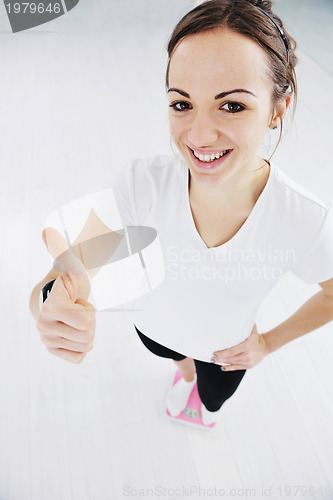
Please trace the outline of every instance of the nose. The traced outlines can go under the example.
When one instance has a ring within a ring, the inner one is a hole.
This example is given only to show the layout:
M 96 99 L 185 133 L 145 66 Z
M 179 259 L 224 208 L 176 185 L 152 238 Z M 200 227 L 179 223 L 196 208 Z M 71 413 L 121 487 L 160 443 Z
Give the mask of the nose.
M 208 113 L 198 112 L 194 117 L 189 127 L 188 138 L 194 146 L 199 147 L 206 147 L 211 146 L 216 143 L 216 142 L 219 137 L 219 131 L 214 121 L 212 116 Z

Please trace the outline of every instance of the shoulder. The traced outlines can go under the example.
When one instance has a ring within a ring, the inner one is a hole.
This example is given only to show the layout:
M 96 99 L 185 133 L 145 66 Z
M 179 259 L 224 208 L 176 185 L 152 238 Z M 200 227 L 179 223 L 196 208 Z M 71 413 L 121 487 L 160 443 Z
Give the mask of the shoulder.
M 158 155 L 152 157 L 136 159 L 132 162 L 131 168 L 133 176 L 137 178 L 149 177 L 156 180 L 165 178 L 166 174 L 168 176 L 177 177 L 181 170 L 181 160 L 174 155 Z
M 310 190 L 306 188 L 281 169 L 274 163 L 274 169 L 275 179 L 273 193 L 273 198 L 282 217 L 284 215 L 291 220 L 300 221 L 301 218 L 304 222 L 310 223 L 313 222 L 317 224 L 323 221 L 327 215 L 331 205 L 323 200 L 317 195 Z
M 136 199 L 150 207 L 159 199 L 164 198 L 171 191 L 174 193 L 181 188 L 184 169 L 183 163 L 174 155 L 160 155 L 152 157 L 139 159 L 135 159 L 130 166 L 130 170 L 127 182 L 132 186 L 132 192 Z
M 282 238 L 288 236 L 288 241 L 293 241 L 296 247 L 303 253 L 310 249 L 329 233 L 333 233 L 333 204 L 326 202 L 310 190 L 303 186 L 274 164 L 274 180 L 270 200 L 270 212 L 275 223 L 274 228 L 279 227 L 281 232 Z
M 181 160 L 174 155 L 158 155 L 153 157 L 143 158 L 137 158 L 133 160 L 126 165 L 120 168 L 113 174 L 112 185 L 117 191 L 127 191 L 133 195 L 144 190 L 146 197 L 152 191 L 158 189 L 167 183 L 178 182 L 183 168 Z
M 153 157 L 137 159 L 134 160 L 125 167 L 118 170 L 112 184 L 115 196 L 118 206 L 122 207 L 123 213 L 131 212 L 131 220 L 139 224 L 144 223 L 158 199 L 162 204 L 162 199 L 167 196 L 170 191 L 174 192 L 182 186 L 180 181 L 184 167 L 181 161 L 174 155 L 159 155 Z

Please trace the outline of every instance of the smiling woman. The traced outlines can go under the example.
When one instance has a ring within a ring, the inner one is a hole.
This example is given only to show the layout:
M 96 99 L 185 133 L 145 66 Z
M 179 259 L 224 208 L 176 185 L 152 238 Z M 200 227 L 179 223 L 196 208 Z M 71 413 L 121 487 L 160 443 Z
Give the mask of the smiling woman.
M 246 372 L 271 352 L 288 342 L 317 328 L 333 319 L 333 302 L 331 288 L 333 273 L 333 205 L 326 203 L 294 181 L 268 158 L 260 158 L 258 151 L 266 131 L 282 126 L 286 113 L 296 103 L 295 42 L 286 31 L 281 20 L 274 14 L 270 0 L 208 0 L 185 15 L 175 28 L 168 46 L 169 58 L 166 75 L 171 137 L 181 155 L 135 161 L 112 185 L 124 225 L 144 225 L 156 228 L 163 248 L 166 277 L 162 284 L 138 300 L 133 318 L 140 340 L 156 355 L 174 360 L 182 375 L 168 395 L 167 407 L 171 416 L 178 416 L 186 406 L 190 394 L 196 382 L 201 402 L 201 425 L 213 426 L 225 401 L 235 392 Z M 55 354 L 69 360 L 79 352 L 81 361 L 91 346 L 94 332 L 93 323 L 84 324 L 86 302 L 81 301 L 75 310 L 59 278 L 37 317 L 44 344 Z M 302 306 L 292 317 L 271 331 L 258 334 L 255 323 L 256 313 L 265 296 L 289 270 L 308 283 L 320 283 L 323 289 Z M 81 346 L 72 343 L 76 333 L 70 317 L 75 314 L 76 323 L 82 321 Z M 81 297 L 78 284 L 74 298 Z

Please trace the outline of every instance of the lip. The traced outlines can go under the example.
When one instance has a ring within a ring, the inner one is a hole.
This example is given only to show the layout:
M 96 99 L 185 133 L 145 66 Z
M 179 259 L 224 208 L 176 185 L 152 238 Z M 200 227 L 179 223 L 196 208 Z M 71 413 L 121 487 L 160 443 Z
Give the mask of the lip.
M 214 170 L 228 159 L 230 155 L 233 150 L 229 149 L 228 153 L 224 156 L 218 159 L 216 159 L 210 162 L 203 162 L 198 159 L 193 153 L 194 150 L 197 154 L 215 154 L 221 152 L 221 150 L 207 150 L 201 151 L 196 149 L 192 150 L 188 145 L 187 147 L 188 149 L 192 159 L 193 164 L 199 169 L 208 170 Z
M 191 148 L 188 146 L 187 146 L 191 151 L 195 151 L 198 154 L 203 154 L 201 155 L 210 154 L 215 154 L 225 150 L 230 148 L 221 149 L 217 150 L 210 150 L 208 149 L 202 150 L 195 148 Z

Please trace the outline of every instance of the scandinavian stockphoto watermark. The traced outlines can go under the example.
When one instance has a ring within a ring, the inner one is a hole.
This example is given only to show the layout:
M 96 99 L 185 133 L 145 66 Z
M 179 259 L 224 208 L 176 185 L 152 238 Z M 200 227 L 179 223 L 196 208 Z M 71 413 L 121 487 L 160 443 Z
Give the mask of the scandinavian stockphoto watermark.
M 6 10 L 13 33 L 14 33 L 29 29 L 51 21 L 65 14 L 76 6 L 79 2 L 79 0 L 38 0 L 35 2 L 30 2 L 19 0 L 4 0 Z
M 235 249 L 217 248 L 212 251 L 203 251 L 196 249 L 189 249 L 179 248 L 175 245 L 171 245 L 167 248 L 166 257 L 166 270 L 168 279 L 173 280 L 222 280 L 227 283 L 232 281 L 243 280 L 279 280 L 288 269 L 295 263 L 296 255 L 294 249 L 284 249 L 274 248 L 271 244 L 262 250 L 258 249 L 244 248 Z
M 91 295 L 91 302 L 98 311 L 114 310 L 120 306 L 137 310 L 138 302 L 133 306 L 129 304 L 149 293 L 161 284 L 165 279 L 178 281 L 181 287 L 181 280 L 196 280 L 215 281 L 218 286 L 223 279 L 228 285 L 228 293 L 239 292 L 239 281 L 247 281 L 248 287 L 241 287 L 245 294 L 259 280 L 267 280 L 268 285 L 279 280 L 295 263 L 295 249 L 280 248 L 275 244 L 268 244 L 259 249 L 255 246 L 239 249 L 225 246 L 204 250 L 199 250 L 176 245 L 162 246 L 156 229 L 148 226 L 132 226 L 124 224 L 121 212 L 118 208 L 116 193 L 110 188 L 76 199 L 53 211 L 46 220 L 43 232 L 43 238 L 55 269 L 62 273 L 74 274 L 87 273 L 89 280 Z

